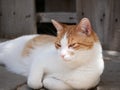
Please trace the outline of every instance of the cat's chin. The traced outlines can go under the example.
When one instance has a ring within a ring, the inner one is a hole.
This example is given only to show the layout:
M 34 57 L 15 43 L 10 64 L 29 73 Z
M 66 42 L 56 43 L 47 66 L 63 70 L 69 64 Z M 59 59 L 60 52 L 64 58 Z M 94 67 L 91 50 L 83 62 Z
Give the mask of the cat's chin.
M 68 59 L 62 59 L 66 62 L 70 62 L 72 60 Z
M 61 58 L 66 62 L 71 62 L 73 60 L 70 58 Z

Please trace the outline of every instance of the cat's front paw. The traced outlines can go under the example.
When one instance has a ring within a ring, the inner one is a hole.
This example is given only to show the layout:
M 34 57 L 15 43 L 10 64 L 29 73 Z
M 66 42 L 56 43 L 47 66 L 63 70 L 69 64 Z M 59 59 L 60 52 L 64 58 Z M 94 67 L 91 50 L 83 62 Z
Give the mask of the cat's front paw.
M 43 85 L 41 81 L 38 81 L 28 80 L 27 83 L 30 88 L 34 89 L 38 89 L 42 88 Z

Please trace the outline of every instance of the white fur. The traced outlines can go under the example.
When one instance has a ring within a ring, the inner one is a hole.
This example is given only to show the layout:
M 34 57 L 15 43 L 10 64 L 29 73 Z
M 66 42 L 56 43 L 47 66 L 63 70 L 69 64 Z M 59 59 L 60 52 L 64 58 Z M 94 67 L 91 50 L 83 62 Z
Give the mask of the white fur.
M 59 50 L 60 55 L 61 55 L 64 60 L 70 60 L 71 58 L 69 54 L 68 54 L 70 49 L 68 49 L 68 42 L 67 44 L 68 40 L 66 34 L 65 32 L 65 34 L 60 43 L 61 43 L 61 48 Z
M 44 85 L 47 88 L 53 90 L 62 90 L 69 89 L 67 90 L 74 89 L 87 89 L 93 87 L 98 84 L 100 76 L 102 73 L 104 68 L 104 64 L 102 56 L 102 51 L 101 46 L 99 42 L 94 44 L 93 48 L 90 50 L 82 51 L 84 50 L 79 51 L 75 51 L 66 47 L 67 45 L 67 39 L 65 35 L 61 42 L 62 44 L 62 48 L 59 50 L 57 51 L 55 48 L 53 43 L 50 43 L 40 47 L 36 47 L 30 54 L 28 57 L 22 57 L 21 54 L 26 42 L 36 36 L 37 35 L 31 35 L 29 36 L 25 36 L 0 44 L 0 62 L 1 62 L 6 65 L 7 69 L 11 71 L 28 77 L 28 82 L 27 80 L 29 87 L 30 87 L 35 89 L 40 88 Z M 70 58 L 61 58 L 61 54 L 68 55 L 69 57 Z M 75 54 L 76 55 L 70 56 L 69 53 L 70 51 L 75 52 Z M 60 54 L 58 54 L 58 52 L 59 51 Z

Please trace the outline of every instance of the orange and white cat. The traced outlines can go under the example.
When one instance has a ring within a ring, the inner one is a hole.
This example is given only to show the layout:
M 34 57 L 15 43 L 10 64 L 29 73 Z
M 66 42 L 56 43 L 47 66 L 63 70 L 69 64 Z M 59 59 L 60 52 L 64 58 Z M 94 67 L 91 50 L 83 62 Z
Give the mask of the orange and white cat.
M 0 63 L 6 64 L 5 65 L 8 70 L 13 72 L 27 77 L 27 83 L 29 87 L 36 89 L 40 88 L 43 86 L 48 89 L 53 90 L 61 90 L 82 89 L 87 89 L 91 88 L 95 86 L 99 83 L 100 77 L 104 69 L 104 64 L 102 54 L 102 50 L 100 42 L 97 36 L 93 30 L 90 22 L 88 18 L 83 18 L 78 25 L 70 25 L 62 24 L 54 20 L 52 20 L 53 25 L 54 25 L 57 30 L 57 37 L 52 36 L 48 35 L 30 35 L 19 37 L 19 38 L 4 42 L 0 44 Z

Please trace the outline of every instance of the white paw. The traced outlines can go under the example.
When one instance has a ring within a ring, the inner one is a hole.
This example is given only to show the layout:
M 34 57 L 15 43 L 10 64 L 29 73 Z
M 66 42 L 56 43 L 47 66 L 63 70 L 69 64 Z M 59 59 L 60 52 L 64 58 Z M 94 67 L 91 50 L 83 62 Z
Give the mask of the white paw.
M 53 87 L 52 81 L 51 81 L 48 79 L 44 79 L 43 82 L 44 87 L 47 88 Z
M 43 80 L 43 83 L 44 87 L 50 90 L 71 90 L 72 88 L 67 85 L 63 82 L 57 79 L 53 78 L 47 78 Z
M 30 88 L 35 89 L 39 89 L 43 87 L 41 86 L 43 86 L 41 81 L 39 80 L 28 80 L 27 83 Z

